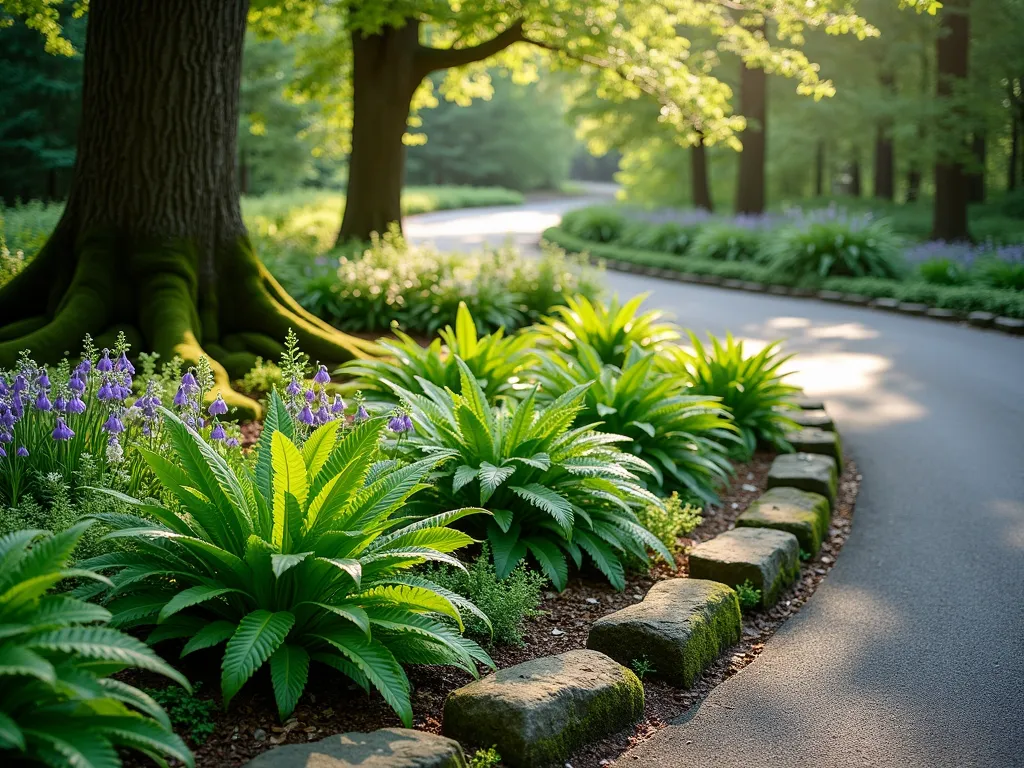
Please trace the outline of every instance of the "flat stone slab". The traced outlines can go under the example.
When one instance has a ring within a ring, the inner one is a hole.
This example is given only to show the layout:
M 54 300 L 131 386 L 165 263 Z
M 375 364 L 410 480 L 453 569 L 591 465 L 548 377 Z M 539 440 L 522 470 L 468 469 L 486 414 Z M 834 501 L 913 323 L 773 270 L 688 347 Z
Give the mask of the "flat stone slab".
M 743 527 L 727 531 L 689 551 L 689 573 L 692 578 L 713 580 L 735 587 L 749 581 L 761 592 L 761 604 L 765 607 L 773 605 L 784 588 L 796 578 L 799 572 L 799 541 L 793 534 L 768 528 Z
M 787 487 L 778 487 L 769 490 L 756 500 L 738 518 L 736 524 L 738 528 L 768 528 L 786 532 L 796 536 L 801 549 L 814 555 L 819 549 L 830 525 L 830 509 L 828 499 L 818 494 Z
M 838 302 L 842 301 L 844 294 L 840 292 L 828 290 L 822 290 L 817 292 L 817 298 L 827 301 Z
M 1002 331 L 1018 335 L 1024 335 L 1024 320 L 1010 317 L 996 317 L 993 323 L 993 327 Z
M 451 693 L 444 707 L 443 732 L 461 742 L 487 747 L 494 744 L 506 765 L 526 768 L 563 763 L 576 749 L 622 730 L 642 716 L 644 707 L 643 686 L 633 672 L 602 653 L 592 650 L 577 649 L 558 655 L 534 659 L 497 672 Z
M 929 307 L 926 304 L 910 302 L 904 302 L 899 304 L 897 308 L 899 312 L 912 315 L 924 315 L 927 311 Z
M 835 431 L 835 426 L 831 418 L 824 409 L 802 409 L 804 410 L 788 412 L 786 415 L 798 424 L 804 427 L 812 427 L 829 431 Z
M 892 298 L 882 297 L 874 299 L 869 302 L 869 306 L 880 309 L 891 310 L 896 310 L 901 303 L 898 299 Z
M 990 327 L 993 323 L 996 317 L 993 313 L 981 311 L 976 311 L 968 314 L 967 320 L 970 325 L 978 327 Z
M 824 410 L 824 401 L 820 399 L 802 395 L 800 396 L 791 397 L 789 401 L 802 410 Z
M 354 732 L 337 734 L 318 741 L 305 744 L 291 744 L 273 748 L 245 764 L 244 768 L 465 768 L 468 764 L 461 747 L 456 741 L 434 734 L 402 728 L 386 728 L 366 733 Z
M 935 319 L 949 321 L 955 321 L 959 319 L 960 315 L 954 310 L 942 308 L 933 308 L 935 307 L 927 309 L 926 316 Z
M 838 466 L 842 464 L 841 442 L 839 436 L 836 432 L 815 428 L 806 428 L 798 431 L 786 433 L 783 438 L 792 445 L 795 451 L 800 452 L 825 455 L 830 456 L 836 460 Z
M 829 500 L 830 505 L 834 505 L 838 482 L 837 464 L 833 458 L 819 454 L 802 453 L 783 454 L 776 457 L 769 471 L 767 482 L 767 488 L 786 486 L 821 494 Z
M 844 293 L 842 300 L 844 303 L 854 305 L 866 305 L 870 303 L 871 298 L 862 294 L 850 293 Z
M 587 647 L 602 652 L 624 665 L 630 665 L 634 660 L 644 658 L 654 666 L 650 674 L 689 688 L 699 679 L 704 669 L 740 639 L 742 631 L 740 608 L 735 591 L 722 583 L 693 578 L 675 578 L 657 582 L 642 601 L 599 619 L 593 625 L 587 638 Z

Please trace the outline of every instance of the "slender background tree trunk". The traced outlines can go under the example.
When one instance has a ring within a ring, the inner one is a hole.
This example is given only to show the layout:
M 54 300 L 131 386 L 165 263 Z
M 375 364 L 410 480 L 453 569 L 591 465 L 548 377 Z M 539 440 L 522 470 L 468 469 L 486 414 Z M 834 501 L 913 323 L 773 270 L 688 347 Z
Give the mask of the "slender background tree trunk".
M 931 237 L 939 240 L 954 241 L 970 239 L 967 211 L 969 197 L 968 180 L 961 158 L 966 136 L 954 135 L 944 138 L 948 144 L 941 152 L 935 170 L 935 196 Z M 938 83 L 936 92 L 941 100 L 948 100 L 955 95 L 958 87 L 967 77 L 969 54 L 969 0 L 947 0 L 940 13 L 942 32 L 937 44 Z M 963 110 L 953 109 L 954 116 Z
M 891 201 L 894 199 L 895 159 L 894 143 L 891 135 L 892 125 L 892 120 L 887 117 L 880 120 L 876 128 L 873 177 L 874 181 L 874 197 Z M 884 92 L 889 96 L 895 90 L 895 79 L 891 73 L 883 72 L 880 76 L 880 83 Z
M 862 181 L 861 166 L 859 156 L 855 155 L 851 161 L 849 166 L 850 172 L 850 185 L 849 192 L 852 197 L 860 197 L 862 193 Z
M 1017 188 L 1017 170 L 1019 162 L 1020 128 L 1020 121 L 1016 114 L 1011 114 L 1011 143 L 1007 171 L 1007 190 L 1012 191 Z
M 969 176 L 969 202 L 978 203 L 984 202 L 986 195 L 986 180 L 985 169 L 987 154 L 986 140 L 984 134 L 975 134 L 972 140 L 972 151 L 977 167 Z
M 691 190 L 694 207 L 713 212 L 713 203 L 710 193 L 706 148 L 702 137 L 700 142 L 691 148 Z
M 815 182 L 815 195 L 820 198 L 826 194 L 825 187 L 826 167 L 825 169 L 826 149 L 824 140 L 818 140 L 816 146 L 814 166 Z
M 767 75 L 763 69 L 752 69 L 743 65 L 740 74 L 740 113 L 746 117 L 748 124 L 741 136 L 743 149 L 740 155 L 735 207 L 737 213 L 763 213 L 765 202 L 765 174 Z

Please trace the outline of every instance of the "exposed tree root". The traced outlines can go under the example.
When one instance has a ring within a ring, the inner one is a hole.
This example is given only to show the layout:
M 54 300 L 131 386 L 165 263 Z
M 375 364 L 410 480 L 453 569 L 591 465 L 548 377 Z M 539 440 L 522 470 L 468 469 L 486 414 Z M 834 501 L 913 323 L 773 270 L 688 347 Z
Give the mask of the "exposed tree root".
M 232 389 L 230 382 L 252 368 L 257 357 L 275 359 L 283 349 L 283 340 L 290 328 L 296 333 L 301 348 L 314 360 L 331 365 L 372 354 L 370 343 L 344 334 L 306 311 L 288 295 L 260 262 L 245 238 L 227 245 L 216 254 L 216 273 L 200 285 L 195 250 L 188 243 L 172 242 L 126 248 L 124 241 L 100 236 L 79 239 L 75 250 L 56 256 L 56 236 L 27 268 L 0 291 L 0 367 L 12 367 L 21 351 L 28 348 L 37 361 L 53 363 L 75 352 L 88 332 L 102 345 L 110 346 L 118 331 L 123 331 L 136 351 L 154 351 L 166 362 L 176 355 L 192 365 L 205 355 L 215 374 L 214 394 L 220 393 L 241 419 L 259 416 L 260 404 Z M 52 310 L 55 277 L 66 285 Z M 73 276 L 65 281 L 60 278 L 69 262 L 75 265 Z

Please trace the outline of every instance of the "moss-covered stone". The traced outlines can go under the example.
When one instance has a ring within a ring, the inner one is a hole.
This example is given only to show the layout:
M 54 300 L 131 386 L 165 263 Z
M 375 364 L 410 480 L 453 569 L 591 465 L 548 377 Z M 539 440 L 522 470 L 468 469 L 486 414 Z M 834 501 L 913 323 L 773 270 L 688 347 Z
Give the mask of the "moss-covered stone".
M 835 431 L 835 427 L 831 418 L 824 409 L 817 409 L 811 410 L 806 409 L 787 412 L 785 415 L 803 427 L 811 427 L 829 431 Z
M 334 735 L 313 743 L 280 746 L 266 752 L 246 764 L 243 768 L 466 768 L 467 762 L 459 744 L 451 739 L 434 734 L 402 728 L 386 728 L 367 733 L 352 732 Z
M 642 716 L 644 705 L 643 686 L 633 672 L 597 651 L 583 649 L 531 660 L 497 672 L 450 693 L 444 709 L 443 732 L 465 744 L 484 746 L 495 745 L 506 765 L 527 768 L 561 764 L 578 748 L 623 729 Z
M 794 580 L 799 572 L 799 542 L 794 534 L 767 528 L 745 527 L 727 531 L 689 551 L 689 573 L 692 578 L 713 580 L 735 587 L 748 581 L 761 592 L 763 606 L 768 607 L 776 602 L 781 591 Z
M 842 460 L 841 442 L 838 433 L 810 427 L 784 434 L 785 439 L 799 452 L 819 454 L 829 456 L 836 460 L 837 464 L 841 466 Z
M 790 487 L 819 494 L 828 498 L 830 506 L 834 506 L 838 483 L 838 473 L 836 460 L 826 455 L 800 452 L 780 455 L 773 462 L 768 474 L 767 485 L 769 489 L 777 487 Z
M 742 629 L 739 603 L 735 591 L 724 584 L 693 578 L 675 578 L 656 583 L 641 602 L 601 618 L 595 622 L 588 636 L 587 647 L 604 653 L 624 665 L 630 665 L 634 660 L 644 658 L 654 667 L 649 673 L 685 687 L 692 687 L 706 667 L 714 661 L 729 647 L 739 641 Z
M 796 536 L 802 549 L 812 554 L 818 551 L 828 530 L 830 519 L 830 509 L 828 499 L 819 494 L 788 487 L 777 487 L 769 490 L 753 503 L 737 520 L 737 527 L 769 528 L 787 532 Z

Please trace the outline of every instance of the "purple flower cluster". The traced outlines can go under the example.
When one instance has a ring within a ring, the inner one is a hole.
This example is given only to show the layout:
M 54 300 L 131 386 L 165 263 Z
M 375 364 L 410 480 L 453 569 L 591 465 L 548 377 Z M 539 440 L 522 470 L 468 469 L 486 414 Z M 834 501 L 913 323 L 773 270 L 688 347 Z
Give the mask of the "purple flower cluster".
M 404 412 L 395 415 L 388 421 L 387 428 L 396 434 L 400 435 L 414 430 L 414 425 L 409 414 Z
M 969 269 L 981 258 L 995 258 L 1011 264 L 1024 264 L 1024 244 L 1010 245 L 997 245 L 991 242 L 976 244 L 961 242 L 929 241 L 908 248 L 905 253 L 906 260 L 913 265 L 920 265 L 928 262 L 940 260 L 949 261 Z
M 336 420 L 342 419 L 352 422 L 359 422 L 369 418 L 369 414 L 363 405 L 359 403 L 355 414 L 346 417 L 347 405 L 341 395 L 334 393 L 333 398 L 328 395 L 327 387 L 331 380 L 326 366 L 319 365 L 312 379 L 311 387 L 305 387 L 298 377 L 293 375 L 285 389 L 286 403 L 290 412 L 297 422 L 310 428 L 315 428 Z

